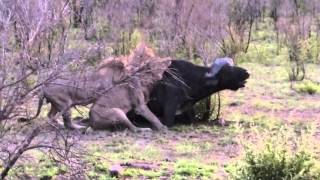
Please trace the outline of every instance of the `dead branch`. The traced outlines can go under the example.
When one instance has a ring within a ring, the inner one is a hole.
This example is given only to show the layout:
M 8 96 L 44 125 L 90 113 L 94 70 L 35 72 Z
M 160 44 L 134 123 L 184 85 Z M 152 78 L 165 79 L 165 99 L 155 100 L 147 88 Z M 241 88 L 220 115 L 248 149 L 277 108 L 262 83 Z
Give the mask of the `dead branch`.
M 5 164 L 4 169 L 2 170 L 0 179 L 4 179 L 8 174 L 8 173 L 10 170 L 15 164 L 22 154 L 28 150 L 28 146 L 30 145 L 32 141 L 40 132 L 40 127 L 38 126 L 31 131 L 31 132 L 25 139 L 19 147 L 18 146 L 14 152 L 14 154 L 10 154 L 10 155 L 6 163 Z
M 125 163 L 121 163 L 120 165 L 124 167 L 133 168 L 135 168 L 147 170 L 153 170 L 158 168 L 160 166 L 153 164 L 155 163 L 139 162 L 127 162 Z

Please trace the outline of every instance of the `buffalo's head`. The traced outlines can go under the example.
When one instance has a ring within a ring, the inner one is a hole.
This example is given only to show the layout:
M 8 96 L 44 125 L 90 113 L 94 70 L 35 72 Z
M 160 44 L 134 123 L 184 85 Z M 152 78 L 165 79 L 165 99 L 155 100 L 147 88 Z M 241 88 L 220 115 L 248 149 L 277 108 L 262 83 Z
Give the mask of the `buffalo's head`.
M 224 89 L 237 90 L 240 88 L 245 87 L 246 80 L 248 79 L 250 75 L 248 71 L 245 69 L 240 67 L 234 66 L 233 60 L 230 58 L 227 57 L 223 58 L 218 58 L 213 64 L 210 68 L 210 71 L 206 73 L 205 78 L 206 76 L 206 79 L 207 85 L 212 86 L 217 86 L 221 89 Z

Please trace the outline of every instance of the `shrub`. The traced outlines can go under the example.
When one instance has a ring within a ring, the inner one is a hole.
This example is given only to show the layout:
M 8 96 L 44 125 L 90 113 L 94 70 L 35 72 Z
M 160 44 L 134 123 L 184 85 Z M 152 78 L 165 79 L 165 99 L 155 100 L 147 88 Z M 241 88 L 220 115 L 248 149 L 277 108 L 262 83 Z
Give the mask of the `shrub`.
M 303 93 L 313 94 L 320 93 L 320 85 L 311 81 L 305 81 L 301 83 L 299 83 L 296 87 L 297 91 Z
M 290 180 L 294 179 L 297 180 L 303 180 L 316 179 L 320 174 L 318 170 L 314 170 L 315 166 L 314 160 L 311 155 L 303 151 L 301 151 L 295 154 L 291 153 L 282 147 L 280 148 L 275 145 L 267 144 L 263 152 L 257 153 L 250 151 L 247 152 L 244 161 L 239 163 L 237 167 L 234 166 L 227 169 L 231 175 L 233 179 L 240 180 L 246 179 L 249 180 Z
M 139 42 L 143 41 L 143 34 L 137 29 L 136 29 L 132 32 L 128 31 L 124 31 L 120 32 L 120 40 L 116 43 L 115 43 L 113 48 L 114 50 L 114 54 L 117 55 L 127 55 L 129 54 L 131 50 L 135 48 Z
M 97 18 L 97 20 L 95 24 L 96 31 L 96 35 L 98 40 L 101 40 L 106 38 L 110 35 L 111 27 L 109 23 L 109 22 L 102 18 Z
M 320 45 L 319 40 L 320 40 L 318 36 L 317 36 L 315 32 L 311 32 L 311 34 L 308 39 L 307 39 L 303 45 L 303 47 L 302 51 L 303 55 L 308 63 L 319 63 L 320 51 Z

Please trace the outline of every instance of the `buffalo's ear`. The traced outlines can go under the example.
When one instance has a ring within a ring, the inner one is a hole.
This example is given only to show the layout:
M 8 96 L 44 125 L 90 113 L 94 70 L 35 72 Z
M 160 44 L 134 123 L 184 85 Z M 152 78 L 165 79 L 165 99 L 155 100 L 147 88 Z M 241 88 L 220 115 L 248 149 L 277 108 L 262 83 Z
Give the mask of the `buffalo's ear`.
M 219 80 L 216 78 L 206 78 L 205 84 L 208 86 L 214 86 L 218 85 Z

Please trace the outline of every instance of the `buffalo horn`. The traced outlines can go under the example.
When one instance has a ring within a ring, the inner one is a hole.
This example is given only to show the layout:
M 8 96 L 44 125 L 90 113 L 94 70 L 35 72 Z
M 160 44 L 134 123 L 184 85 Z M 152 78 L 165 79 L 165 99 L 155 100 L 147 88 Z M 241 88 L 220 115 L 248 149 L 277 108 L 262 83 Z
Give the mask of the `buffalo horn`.
M 206 73 L 205 77 L 214 77 L 221 69 L 224 65 L 234 66 L 234 64 L 233 59 L 232 59 L 228 57 L 223 57 L 225 58 L 219 58 L 215 60 L 211 67 L 211 68 L 210 72 Z

